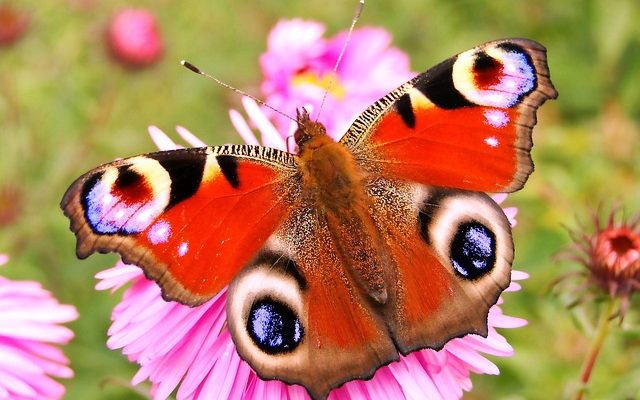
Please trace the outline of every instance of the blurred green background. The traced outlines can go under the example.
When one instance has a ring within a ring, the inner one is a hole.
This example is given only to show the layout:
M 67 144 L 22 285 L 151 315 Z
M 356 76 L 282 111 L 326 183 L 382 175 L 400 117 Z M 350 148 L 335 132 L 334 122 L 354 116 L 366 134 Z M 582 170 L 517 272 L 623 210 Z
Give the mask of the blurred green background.
M 301 17 L 326 23 L 330 35 L 348 27 L 357 1 L 176 1 L 18 0 L 11 4 L 30 13 L 31 23 L 25 36 L 11 47 L 0 48 L 0 185 L 4 218 L 0 230 L 0 253 L 8 253 L 12 260 L 0 272 L 10 278 L 39 280 L 63 302 L 77 305 L 81 318 L 70 325 L 77 338 L 66 348 L 77 377 L 64 382 L 70 399 L 140 398 L 126 384 L 136 369 L 118 352 L 107 351 L 105 344 L 111 309 L 120 296 L 93 290 L 95 272 L 115 264 L 116 256 L 98 255 L 80 263 L 74 256 L 74 238 L 58 206 L 61 195 L 74 178 L 99 163 L 156 149 L 145 131 L 151 123 L 170 133 L 178 123 L 185 126 L 209 144 L 240 142 L 229 121 L 226 110 L 239 105 L 239 96 L 185 70 L 178 61 L 185 58 L 233 85 L 259 95 L 260 70 L 257 62 L 271 27 L 281 18 Z M 640 4 L 637 0 L 531 1 L 496 0 L 487 2 L 397 0 L 392 2 L 369 0 L 358 26 L 374 25 L 386 28 L 394 37 L 394 45 L 409 53 L 413 70 L 420 71 L 456 53 L 488 40 L 504 37 L 528 37 L 542 42 L 548 49 L 550 72 L 561 97 L 543 106 L 534 135 L 533 157 L 537 166 L 525 189 L 509 197 L 506 204 L 520 208 L 515 234 L 516 256 L 515 267 L 531 274 L 522 291 L 505 295 L 504 313 L 529 319 L 528 327 L 502 331 L 517 351 L 513 358 L 492 358 L 502 370 L 501 376 L 473 376 L 474 389 L 466 399 L 539 399 L 568 397 L 575 388 L 593 317 L 590 306 L 567 311 L 565 296 L 549 295 L 549 283 L 562 273 L 579 267 L 554 261 L 550 258 L 570 241 L 565 226 L 575 227 L 575 217 L 585 220 L 596 204 L 622 204 L 630 212 L 640 210 L 640 29 Z M 104 30 L 111 13 L 127 6 L 148 7 L 159 20 L 167 51 L 162 61 L 152 68 L 132 73 L 113 62 L 105 51 Z M 640 321 L 637 298 L 622 327 L 609 337 L 592 379 L 591 399 L 631 399 L 640 396 Z

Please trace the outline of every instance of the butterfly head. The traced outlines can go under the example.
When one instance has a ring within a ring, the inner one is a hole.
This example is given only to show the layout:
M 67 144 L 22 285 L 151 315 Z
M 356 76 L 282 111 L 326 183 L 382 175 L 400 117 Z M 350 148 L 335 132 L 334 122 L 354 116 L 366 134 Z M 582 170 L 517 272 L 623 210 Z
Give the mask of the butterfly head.
M 327 136 L 326 128 L 321 123 L 311 120 L 311 119 L 307 110 L 302 108 L 297 111 L 297 121 L 298 127 L 294 134 L 295 141 L 299 148 L 300 153 L 302 153 L 303 149 L 310 146 L 313 138 Z

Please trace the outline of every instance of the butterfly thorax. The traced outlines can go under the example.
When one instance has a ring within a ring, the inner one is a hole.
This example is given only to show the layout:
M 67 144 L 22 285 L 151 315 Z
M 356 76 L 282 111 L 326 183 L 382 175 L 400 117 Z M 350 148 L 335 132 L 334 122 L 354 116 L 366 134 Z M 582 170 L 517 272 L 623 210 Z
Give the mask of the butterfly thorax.
M 304 196 L 318 212 L 319 222 L 326 225 L 341 256 L 345 265 L 355 280 L 359 282 L 366 293 L 379 303 L 385 303 L 387 298 L 385 266 L 389 259 L 378 229 L 371 216 L 371 200 L 366 191 L 364 174 L 349 151 L 343 144 L 336 142 L 328 135 L 323 125 L 310 120 L 304 112 L 298 119 L 299 127 L 295 134 L 296 142 L 299 147 L 299 159 L 302 176 Z

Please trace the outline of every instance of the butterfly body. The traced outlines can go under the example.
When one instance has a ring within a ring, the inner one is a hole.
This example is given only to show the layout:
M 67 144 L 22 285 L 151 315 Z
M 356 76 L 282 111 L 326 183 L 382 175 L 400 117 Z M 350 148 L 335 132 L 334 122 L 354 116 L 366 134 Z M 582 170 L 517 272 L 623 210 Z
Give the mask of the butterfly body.
M 227 325 L 240 356 L 263 378 L 303 384 L 313 398 L 324 399 L 332 389 L 350 380 L 370 378 L 379 367 L 421 348 L 441 349 L 451 338 L 472 334 L 487 335 L 487 314 L 509 282 L 514 252 L 509 222 L 502 211 L 485 192 L 510 192 L 520 189 L 533 169 L 530 153 L 537 107 L 557 94 L 550 81 L 544 46 L 525 39 L 508 39 L 486 43 L 444 61 L 380 99 L 361 114 L 339 142 L 332 141 L 321 124 L 312 121 L 304 111 L 298 114 L 297 155 L 260 146 L 234 145 L 166 151 L 123 159 L 95 168 L 76 180 L 64 195 L 61 206 L 78 240 L 76 251 L 81 259 L 94 252 L 118 252 L 125 262 L 136 264 L 161 286 L 163 298 L 192 306 L 201 305 L 227 287 Z
M 299 133 L 295 135 L 299 149 L 299 164 L 302 177 L 303 198 L 307 198 L 318 219 L 325 222 L 342 261 L 367 293 L 378 302 L 385 303 L 387 299 L 385 266 L 389 261 L 384 245 L 370 211 L 372 203 L 365 189 L 365 176 L 346 147 L 328 136 L 323 126 L 310 120 L 305 111 L 299 117 Z

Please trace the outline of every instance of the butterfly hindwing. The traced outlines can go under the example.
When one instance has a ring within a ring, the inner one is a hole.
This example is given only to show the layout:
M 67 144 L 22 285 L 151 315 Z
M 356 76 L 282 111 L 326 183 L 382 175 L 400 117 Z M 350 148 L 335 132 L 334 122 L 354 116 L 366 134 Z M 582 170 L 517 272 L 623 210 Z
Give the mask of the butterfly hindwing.
M 265 242 L 285 217 L 292 200 L 292 182 L 295 178 L 295 160 L 290 154 L 265 147 L 229 145 L 225 146 L 164 151 L 120 160 L 98 167 L 79 178 L 68 190 L 60 204 L 71 221 L 71 227 L 77 237 L 77 255 L 83 259 L 95 251 L 119 253 L 125 262 L 135 264 L 143 268 L 147 276 L 159 282 L 165 298 L 193 306 L 202 303 L 224 288 Z
M 394 276 L 391 280 L 389 302 L 385 305 L 383 314 L 398 350 L 404 354 L 423 348 L 440 349 L 449 339 L 472 333 L 486 336 L 488 310 L 496 302 L 500 294 L 510 283 L 511 264 L 513 259 L 513 244 L 509 222 L 500 208 L 487 194 L 377 178 L 369 186 L 369 192 L 374 200 L 372 213 L 385 244 L 394 261 Z
M 531 131 L 536 122 L 536 110 L 544 101 L 558 96 L 549 78 L 545 48 L 536 42 L 522 39 L 508 39 L 486 43 L 451 58 L 421 74 L 373 104 L 356 120 L 341 141 L 351 150 L 362 167 L 372 173 L 431 185 L 489 192 L 510 192 L 520 189 L 533 169 L 530 151 L 532 146 Z
M 227 319 L 229 328 L 239 353 L 263 379 L 276 379 L 304 385 L 313 399 L 324 399 L 331 389 L 353 379 L 368 379 L 378 367 L 398 358 L 397 351 L 390 336 L 383 317 L 373 306 L 371 300 L 351 274 L 350 266 L 346 265 L 324 215 L 310 205 L 301 204 L 290 215 L 258 255 L 230 286 L 227 299 Z

